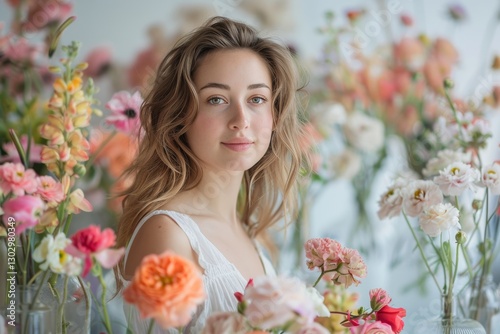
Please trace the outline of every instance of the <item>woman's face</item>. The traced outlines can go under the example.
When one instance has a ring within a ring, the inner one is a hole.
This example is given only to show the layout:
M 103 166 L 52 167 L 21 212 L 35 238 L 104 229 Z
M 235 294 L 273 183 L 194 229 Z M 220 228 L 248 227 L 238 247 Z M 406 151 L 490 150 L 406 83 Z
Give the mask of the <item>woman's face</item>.
M 244 171 L 249 169 L 261 159 L 269 147 L 273 128 L 272 91 L 271 75 L 263 59 L 255 53 L 247 49 L 213 51 L 203 58 L 194 74 L 194 82 L 199 101 L 198 112 L 193 124 L 187 132 L 186 137 L 191 149 L 200 161 L 204 169 L 216 172 L 221 170 L 234 171 Z

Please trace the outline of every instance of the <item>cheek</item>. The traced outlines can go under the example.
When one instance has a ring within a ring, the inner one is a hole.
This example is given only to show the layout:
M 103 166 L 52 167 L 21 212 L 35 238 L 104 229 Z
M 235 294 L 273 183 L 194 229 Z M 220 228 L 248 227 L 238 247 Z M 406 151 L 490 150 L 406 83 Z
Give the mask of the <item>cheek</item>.
M 258 140 L 263 144 L 269 144 L 271 138 L 273 127 L 273 121 L 272 116 L 270 113 L 269 116 L 268 116 L 261 118 L 255 123 L 255 127 L 257 135 Z

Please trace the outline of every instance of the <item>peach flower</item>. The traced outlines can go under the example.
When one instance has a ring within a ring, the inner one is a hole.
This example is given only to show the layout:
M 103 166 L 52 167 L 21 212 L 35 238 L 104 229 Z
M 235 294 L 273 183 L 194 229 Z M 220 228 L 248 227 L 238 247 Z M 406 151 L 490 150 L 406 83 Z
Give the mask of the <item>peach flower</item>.
M 191 320 L 192 315 L 196 308 L 206 297 L 200 272 L 193 263 L 182 257 L 170 252 L 166 252 L 160 255 L 152 254 L 145 257 L 136 272 L 132 280 L 123 293 L 123 297 L 126 302 L 136 305 L 142 318 L 153 318 L 163 328 L 183 327 Z
M 234 312 L 218 312 L 211 315 L 207 320 L 204 328 L 203 329 L 202 334 L 244 334 L 248 332 L 245 329 L 245 318 L 241 314 Z

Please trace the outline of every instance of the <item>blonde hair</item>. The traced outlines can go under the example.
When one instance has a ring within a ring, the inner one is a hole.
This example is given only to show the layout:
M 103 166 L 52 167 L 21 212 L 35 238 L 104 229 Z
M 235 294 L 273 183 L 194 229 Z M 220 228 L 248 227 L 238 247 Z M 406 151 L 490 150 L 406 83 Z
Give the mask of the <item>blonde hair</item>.
M 160 64 L 155 81 L 141 108 L 142 137 L 137 157 L 124 176 L 133 176 L 134 182 L 124 193 L 123 212 L 118 226 L 117 247 L 126 246 L 138 223 L 146 214 L 163 206 L 179 193 L 197 186 L 203 176 L 200 164 L 187 143 L 185 135 L 197 114 L 198 99 L 193 80 L 193 75 L 202 58 L 209 53 L 217 50 L 242 48 L 252 50 L 266 62 L 272 78 L 272 99 L 274 128 L 269 149 L 258 163 L 245 172 L 238 204 L 239 217 L 249 228 L 254 238 L 281 219 L 291 217 L 297 208 L 296 183 L 304 157 L 297 139 L 302 130 L 299 121 L 297 92 L 301 90 L 297 68 L 294 59 L 287 48 L 269 39 L 258 37 L 256 31 L 247 25 L 221 17 L 214 17 L 202 26 L 179 40 Z M 116 269 L 123 270 L 123 259 Z

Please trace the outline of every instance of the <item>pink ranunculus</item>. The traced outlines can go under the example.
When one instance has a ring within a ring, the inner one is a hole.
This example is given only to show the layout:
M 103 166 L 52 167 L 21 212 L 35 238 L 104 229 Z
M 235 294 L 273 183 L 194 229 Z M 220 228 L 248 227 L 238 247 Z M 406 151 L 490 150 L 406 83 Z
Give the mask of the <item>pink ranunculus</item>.
M 135 92 L 132 96 L 129 92 L 121 91 L 113 95 L 110 101 L 107 102 L 105 106 L 107 109 L 111 110 L 112 114 L 106 118 L 106 123 L 115 126 L 117 130 L 136 135 L 140 127 L 140 108 L 143 101 L 140 92 Z
M 46 202 L 54 204 L 54 206 L 59 203 L 64 199 L 64 195 L 63 191 L 62 184 L 53 178 L 49 176 L 41 176 L 37 178 L 37 188 L 35 194 L 40 196 Z
M 434 178 L 434 182 L 439 186 L 444 195 L 459 196 L 467 189 L 475 190 L 476 188 L 475 183 L 480 180 L 480 171 L 472 167 L 469 165 L 462 162 L 456 162 L 449 165 L 438 173 L 440 174 Z
M 390 303 L 392 299 L 384 289 L 378 288 L 377 289 L 373 289 L 369 291 L 370 301 L 370 305 L 373 311 L 377 311 L 379 310 Z
M 37 186 L 36 177 L 36 173 L 31 169 L 26 170 L 22 164 L 18 163 L 6 163 L 0 166 L 0 187 L 3 193 L 7 194 L 11 192 L 15 195 L 20 196 L 26 194 L 24 193 L 30 194 L 36 191 Z
M 247 333 L 245 322 L 245 318 L 240 314 L 236 312 L 217 312 L 209 316 L 206 322 L 201 334 L 243 334 Z
M 13 142 L 9 142 L 2 145 L 2 147 L 7 155 L 0 160 L 3 161 L 7 161 L 15 163 L 20 163 L 21 161 L 19 154 Z M 40 153 L 41 153 L 42 146 L 37 144 L 31 139 L 30 147 L 29 162 L 36 163 L 41 162 L 41 157 Z M 26 152 L 28 145 L 28 140 L 26 135 L 22 135 L 20 139 L 21 145 Z
M 350 333 L 353 334 L 394 334 L 394 333 L 390 325 L 387 324 L 380 321 L 376 321 L 374 322 L 366 322 L 363 324 L 359 326 L 353 327 L 350 328 Z
M 294 332 L 294 333 L 301 334 L 330 334 L 329 330 L 324 327 L 318 323 L 316 322 L 310 322 L 312 323 L 308 323 L 300 328 L 300 329 Z
M 412 182 L 411 182 L 409 186 L 403 190 L 403 207 L 405 212 L 408 216 L 415 217 L 419 215 L 424 209 L 435 204 L 441 203 L 443 199 L 443 195 L 440 189 L 434 182 L 425 180 L 417 180 Z
M 312 270 L 317 267 L 326 270 L 336 268 L 336 263 L 342 262 L 341 261 L 343 246 L 335 240 L 328 238 L 315 238 L 313 239 L 309 239 L 305 244 L 305 253 L 306 255 L 308 268 Z
M 114 246 L 116 237 L 114 231 L 108 227 L 102 231 L 99 226 L 91 225 L 88 227 L 78 231 L 71 237 L 72 243 L 71 247 L 73 247 L 82 254 L 85 260 L 85 263 L 82 275 L 86 276 L 92 265 L 94 257 L 104 268 L 112 268 L 120 259 L 124 252 L 124 248 L 116 249 L 108 249 L 113 246 Z M 69 251 L 73 253 L 72 250 Z
M 17 236 L 26 230 L 32 228 L 38 224 L 43 213 L 45 205 L 43 201 L 38 197 L 28 195 L 24 195 L 7 200 L 3 205 L 3 221 L 7 224 L 12 218 L 16 223 L 16 227 L 15 232 Z
M 362 278 L 366 277 L 367 273 L 367 267 L 358 251 L 354 249 L 344 248 L 342 256 L 343 262 L 339 265 L 337 270 L 333 273 L 332 282 L 337 285 L 342 285 L 347 288 L 353 284 L 358 285 L 360 282 L 358 278 Z

